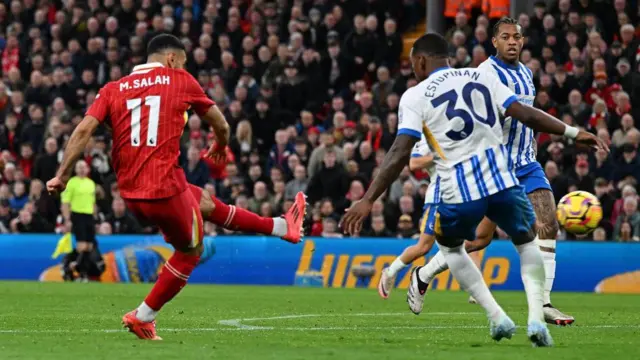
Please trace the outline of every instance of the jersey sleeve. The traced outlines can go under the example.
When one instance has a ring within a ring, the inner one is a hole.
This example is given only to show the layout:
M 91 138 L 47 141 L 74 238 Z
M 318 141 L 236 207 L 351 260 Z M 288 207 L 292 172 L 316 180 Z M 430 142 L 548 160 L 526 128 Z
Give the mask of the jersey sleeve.
M 192 75 L 185 71 L 183 72 L 184 81 L 186 81 L 186 101 L 195 112 L 200 116 L 204 115 L 215 103 L 214 101 L 209 98 L 196 80 Z
M 109 108 L 110 98 L 108 86 L 104 86 L 98 93 L 95 98 L 93 102 L 86 112 L 85 116 L 91 116 L 97 119 L 102 124 L 108 117 L 109 113 Z
M 68 204 L 71 202 L 71 198 L 75 182 L 73 177 L 72 179 L 70 179 L 64 191 L 60 194 L 62 204 Z M 87 115 L 89 115 L 88 112 Z
M 421 139 L 414 146 L 411 153 L 411 157 L 421 157 L 426 155 L 430 153 L 430 150 L 424 136 L 421 136 Z
M 504 115 L 506 111 L 512 103 L 517 102 L 517 97 L 511 89 L 503 84 L 494 74 L 489 72 L 485 72 L 485 77 L 487 80 L 493 101 L 497 104 L 498 110 L 499 108 L 501 114 Z
M 419 102 L 416 98 L 414 92 L 409 89 L 402 95 L 399 106 L 398 115 L 398 120 L 399 122 L 397 135 L 408 135 L 420 139 L 422 138 L 423 118 Z

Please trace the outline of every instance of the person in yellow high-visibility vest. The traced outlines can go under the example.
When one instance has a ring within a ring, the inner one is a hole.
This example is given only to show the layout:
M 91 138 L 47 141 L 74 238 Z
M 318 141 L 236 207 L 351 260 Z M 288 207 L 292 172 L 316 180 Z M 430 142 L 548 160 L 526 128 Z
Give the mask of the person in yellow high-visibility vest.
M 61 211 L 66 223 L 71 225 L 71 229 L 76 241 L 76 249 L 78 253 L 75 269 L 83 278 L 87 278 L 87 270 L 90 266 L 90 254 L 97 245 L 95 235 L 95 223 L 94 216 L 96 200 L 96 183 L 89 177 L 90 169 L 85 161 L 81 160 L 76 163 L 75 169 L 76 175 L 70 179 L 65 190 L 61 195 Z

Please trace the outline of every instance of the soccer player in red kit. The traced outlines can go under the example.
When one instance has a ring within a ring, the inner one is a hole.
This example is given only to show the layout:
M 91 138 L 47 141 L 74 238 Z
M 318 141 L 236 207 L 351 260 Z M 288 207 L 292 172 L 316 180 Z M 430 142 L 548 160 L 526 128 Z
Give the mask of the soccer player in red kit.
M 184 112 L 190 108 L 211 125 L 216 136 L 218 146 L 210 149 L 209 154 L 213 159 L 222 159 L 229 135 L 229 127 L 220 111 L 205 94 L 195 79 L 183 69 L 186 61 L 186 52 L 179 39 L 171 35 L 163 34 L 155 37 L 147 44 L 148 64 L 136 66 L 131 74 L 102 88 L 82 121 L 75 129 L 67 145 L 62 163 L 55 177 L 46 183 L 48 190 L 53 193 L 64 190 L 74 164 L 81 155 L 91 135 L 102 122 L 109 121 L 113 132 L 112 162 L 116 172 L 119 189 L 129 208 L 136 216 L 158 226 L 166 239 L 177 250 L 166 263 L 150 293 L 139 307 L 123 317 L 123 324 L 142 339 L 161 340 L 156 334 L 155 318 L 159 310 L 182 289 L 199 260 L 202 251 L 203 225 L 200 200 L 204 199 L 205 211 L 212 215 L 218 213 L 218 222 L 223 222 L 212 198 L 201 189 L 188 184 L 183 171 L 178 162 L 181 135 L 184 128 Z M 299 209 L 297 200 L 293 208 L 297 214 L 291 225 L 301 226 L 304 209 Z M 288 229 L 282 237 L 295 243 L 295 231 Z M 235 215 L 235 208 L 227 207 L 226 223 Z

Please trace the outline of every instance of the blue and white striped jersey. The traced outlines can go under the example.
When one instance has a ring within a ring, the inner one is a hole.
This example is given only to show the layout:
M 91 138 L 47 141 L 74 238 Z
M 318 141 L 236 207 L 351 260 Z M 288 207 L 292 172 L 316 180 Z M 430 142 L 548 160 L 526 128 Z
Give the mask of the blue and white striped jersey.
M 430 181 L 429 185 L 425 194 L 425 204 L 434 204 L 439 202 L 439 185 L 440 179 L 436 176 L 435 165 L 431 165 L 430 167 L 426 169 L 426 170 L 429 175 Z M 414 146 L 412 150 L 411 157 L 421 157 L 431 153 L 431 151 L 423 134 L 422 133 L 421 139 Z
M 436 192 L 440 198 L 440 202 L 452 204 L 467 202 L 483 198 L 518 184 L 514 174 L 508 166 L 508 158 L 503 142 L 502 125 L 499 118 L 511 104 L 517 100 L 516 95 L 492 74 L 484 70 L 468 68 L 456 69 L 442 68 L 436 70 L 426 79 L 403 94 L 399 108 L 399 126 L 398 135 L 409 135 L 420 139 L 423 134 L 433 154 L 437 173 L 436 185 L 440 187 Z
M 531 70 L 521 63 L 517 66 L 508 64 L 493 56 L 482 63 L 478 68 L 490 72 L 499 78 L 502 83 L 507 86 L 516 94 L 518 101 L 529 106 L 533 106 L 536 93 Z M 514 121 L 511 117 L 505 117 L 503 126 L 504 144 L 509 155 L 509 166 L 517 169 L 536 161 L 537 146 L 534 137 L 534 131 L 518 121 Z

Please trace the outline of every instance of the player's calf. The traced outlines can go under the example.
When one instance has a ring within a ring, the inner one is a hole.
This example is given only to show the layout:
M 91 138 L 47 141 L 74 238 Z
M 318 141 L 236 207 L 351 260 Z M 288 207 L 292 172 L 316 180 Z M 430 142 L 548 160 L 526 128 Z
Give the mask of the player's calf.
M 284 218 L 271 218 L 263 217 L 241 208 L 232 205 L 228 205 L 211 195 L 205 190 L 190 184 L 190 189 L 193 195 L 200 200 L 200 209 L 203 217 L 207 220 L 217 225 L 233 231 L 239 231 L 249 233 L 256 233 L 281 237 L 285 240 L 291 242 L 296 243 L 301 240 L 303 232 L 302 226 L 306 212 L 306 202 L 304 194 L 297 193 L 294 204 Z
M 556 217 L 556 208 L 555 199 L 552 192 L 544 188 L 540 188 L 528 194 L 530 200 L 536 215 L 536 230 L 538 235 L 537 244 L 541 251 L 545 272 L 545 276 L 543 300 L 544 306 L 543 310 L 544 314 L 544 318 L 547 323 L 563 326 L 572 324 L 575 320 L 572 316 L 568 315 L 553 307 L 550 296 L 555 278 L 556 266 L 556 239 L 559 227 Z

